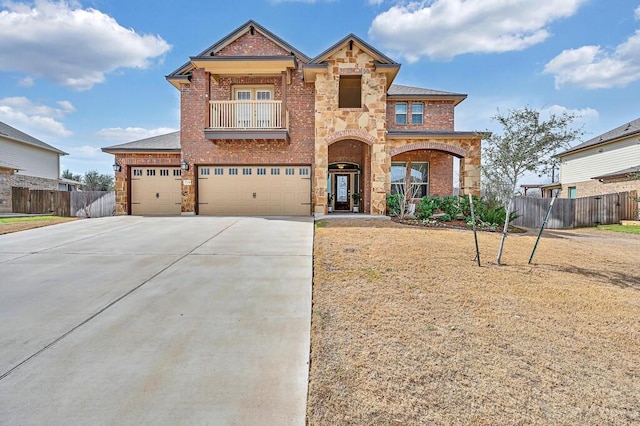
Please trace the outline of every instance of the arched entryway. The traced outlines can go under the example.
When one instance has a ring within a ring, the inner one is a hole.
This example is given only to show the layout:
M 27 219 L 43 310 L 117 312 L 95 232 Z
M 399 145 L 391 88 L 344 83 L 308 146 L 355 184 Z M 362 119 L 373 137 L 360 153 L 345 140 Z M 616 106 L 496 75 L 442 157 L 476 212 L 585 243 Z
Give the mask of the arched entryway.
M 371 157 L 369 144 L 353 139 L 345 139 L 330 144 L 328 148 L 328 172 L 327 187 L 329 211 L 336 212 L 353 212 L 370 213 L 370 167 Z

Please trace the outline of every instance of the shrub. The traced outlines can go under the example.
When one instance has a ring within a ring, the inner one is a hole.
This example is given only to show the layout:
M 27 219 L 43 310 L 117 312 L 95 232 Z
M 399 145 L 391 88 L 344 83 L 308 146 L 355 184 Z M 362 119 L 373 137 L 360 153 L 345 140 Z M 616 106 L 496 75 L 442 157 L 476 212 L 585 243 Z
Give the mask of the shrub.
M 420 219 L 428 219 L 437 209 L 437 200 L 431 197 L 425 196 L 420 201 L 416 206 L 416 216 Z
M 437 220 L 445 222 L 449 222 L 452 221 L 452 217 L 449 214 L 445 213 L 437 217 Z
M 450 217 L 449 222 L 452 218 L 456 218 L 461 212 L 461 208 L 459 198 L 454 196 L 446 196 L 438 199 L 438 209 Z
M 386 203 L 387 201 L 387 209 L 390 216 L 398 216 L 400 213 L 400 204 L 402 200 L 402 194 L 387 194 Z

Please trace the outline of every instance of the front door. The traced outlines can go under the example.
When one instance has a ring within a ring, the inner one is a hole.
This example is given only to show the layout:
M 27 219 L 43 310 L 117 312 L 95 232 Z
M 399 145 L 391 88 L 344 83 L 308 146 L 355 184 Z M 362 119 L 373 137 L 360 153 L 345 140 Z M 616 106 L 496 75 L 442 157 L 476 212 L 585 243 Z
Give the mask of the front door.
M 350 175 L 346 174 L 335 174 L 335 210 L 350 210 L 350 204 L 349 200 L 350 192 Z

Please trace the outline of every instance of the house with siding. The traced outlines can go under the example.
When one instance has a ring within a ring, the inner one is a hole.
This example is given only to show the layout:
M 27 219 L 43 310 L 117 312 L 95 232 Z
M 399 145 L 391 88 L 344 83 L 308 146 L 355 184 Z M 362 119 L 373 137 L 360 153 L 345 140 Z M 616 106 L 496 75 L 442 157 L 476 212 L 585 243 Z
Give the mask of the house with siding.
M 467 98 L 464 94 L 393 84 L 401 65 L 353 34 L 348 35 L 315 57 L 309 57 L 256 22 L 251 20 L 189 60 L 165 78 L 180 92 L 180 132 L 103 148 L 115 156 L 116 214 L 289 215 L 308 215 L 352 210 L 356 205 L 362 213 L 381 215 L 386 214 L 386 195 L 404 185 L 417 185 L 420 195 L 452 195 L 456 186 L 464 194 L 480 194 L 481 136 L 475 132 L 454 130 L 454 108 Z M 454 183 L 454 162 L 459 171 Z
M 634 178 L 640 171 L 640 117 L 597 136 L 558 155 L 561 161 L 560 170 L 560 184 L 562 189 L 561 196 L 565 198 L 573 198 L 593 196 L 626 191 L 640 191 L 640 181 Z
M 71 182 L 65 182 L 60 179 L 60 157 L 68 154 L 5 123 L 0 122 L 0 212 L 12 212 L 12 187 L 19 187 L 37 190 L 58 190 L 61 183 L 69 186 Z

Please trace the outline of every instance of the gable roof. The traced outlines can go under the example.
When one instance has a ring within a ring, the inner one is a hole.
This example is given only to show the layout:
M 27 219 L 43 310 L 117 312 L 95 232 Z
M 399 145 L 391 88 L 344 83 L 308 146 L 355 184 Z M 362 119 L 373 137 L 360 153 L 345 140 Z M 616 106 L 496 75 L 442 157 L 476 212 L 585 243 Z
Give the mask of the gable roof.
M 0 122 L 0 135 L 13 140 L 19 142 L 54 152 L 60 155 L 68 155 L 68 153 L 62 151 L 38 139 L 18 130 L 11 126 L 3 122 Z
M 467 94 L 462 94 L 435 90 L 410 86 L 392 84 L 387 91 L 387 95 L 389 99 L 441 99 L 450 99 L 454 101 L 454 105 L 456 105 L 467 98 Z
M 210 58 L 244 34 L 251 31 L 256 31 L 260 33 L 265 37 L 286 51 L 299 58 L 302 62 L 307 63 L 312 59 L 294 47 L 253 20 L 249 20 L 221 39 L 203 51 L 198 55 L 191 58 Z M 189 61 L 173 72 L 165 77 L 168 80 L 179 80 L 187 78 L 188 75 L 195 67 L 191 61 Z
M 354 34 L 351 33 L 330 47 L 314 58 L 308 63 L 304 65 L 304 80 L 310 82 L 315 81 L 316 74 L 326 72 L 328 66 L 327 61 L 334 54 L 346 46 L 351 50 L 354 44 L 371 56 L 374 60 L 375 70 L 381 72 L 388 74 L 387 81 L 387 90 L 395 78 L 401 66 L 401 65 L 382 53 L 378 50 Z
M 608 143 L 637 134 L 640 134 L 640 118 L 639 118 L 602 134 L 573 147 L 557 155 L 560 157 L 574 152 Z
M 351 33 L 321 53 L 310 61 L 311 64 L 319 64 L 325 61 L 333 54 L 347 44 L 351 42 L 357 43 L 359 46 L 376 60 L 382 64 L 400 66 L 400 64 L 391 59 L 369 44 L 364 41 L 353 33 Z
M 180 152 L 181 148 L 180 141 L 180 131 L 170 133 L 121 144 L 102 148 L 101 151 L 114 154 L 118 152 Z

